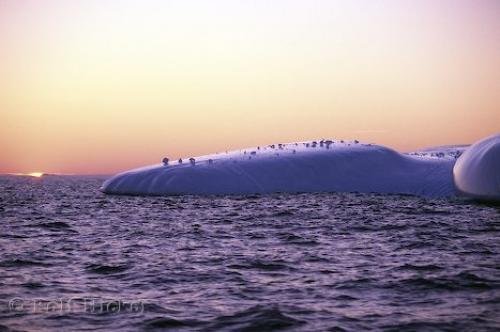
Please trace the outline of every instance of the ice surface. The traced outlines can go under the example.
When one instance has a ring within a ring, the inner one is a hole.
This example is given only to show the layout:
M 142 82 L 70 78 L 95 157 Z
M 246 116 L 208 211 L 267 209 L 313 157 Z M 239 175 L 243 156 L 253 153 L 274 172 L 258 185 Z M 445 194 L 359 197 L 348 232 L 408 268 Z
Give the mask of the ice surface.
M 453 170 L 455 183 L 458 190 L 466 195 L 479 198 L 500 200 L 500 133 L 486 138 L 474 144 L 463 153 L 457 161 Z
M 197 157 L 192 163 L 186 159 L 181 163 L 174 161 L 165 166 L 163 163 L 121 173 L 106 181 L 101 188 L 105 193 L 151 195 L 199 194 L 240 194 L 286 192 L 366 192 L 410 194 L 433 197 L 450 196 L 456 193 L 453 181 L 453 166 L 456 160 L 452 155 L 441 156 L 426 154 L 402 154 L 383 146 L 334 140 L 336 141 L 315 141 L 272 145 Z

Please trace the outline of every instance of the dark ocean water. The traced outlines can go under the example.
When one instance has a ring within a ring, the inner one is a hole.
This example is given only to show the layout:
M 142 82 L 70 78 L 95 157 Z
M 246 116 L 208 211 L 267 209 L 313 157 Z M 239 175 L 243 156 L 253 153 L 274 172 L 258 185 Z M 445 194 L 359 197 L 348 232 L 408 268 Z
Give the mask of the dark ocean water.
M 242 331 L 284 329 L 295 331 L 424 330 L 436 331 L 461 330 L 500 330 L 500 208 L 461 200 L 435 200 L 404 196 L 363 194 L 285 194 L 239 197 L 143 197 L 107 196 L 98 191 L 103 178 L 50 176 L 38 178 L 4 176 L 0 181 L 0 330 L 119 330 Z

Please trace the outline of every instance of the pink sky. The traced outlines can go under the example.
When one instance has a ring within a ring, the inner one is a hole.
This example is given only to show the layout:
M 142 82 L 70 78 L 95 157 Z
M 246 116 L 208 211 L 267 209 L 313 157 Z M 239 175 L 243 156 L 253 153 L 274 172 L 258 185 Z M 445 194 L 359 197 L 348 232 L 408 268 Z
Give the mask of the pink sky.
M 165 155 L 175 158 L 249 146 L 319 138 L 355 138 L 406 150 L 433 145 L 468 143 L 500 131 L 500 1 L 355 0 L 337 1 L 23 1 L 0 0 L 0 172 L 110 173 L 159 161 Z

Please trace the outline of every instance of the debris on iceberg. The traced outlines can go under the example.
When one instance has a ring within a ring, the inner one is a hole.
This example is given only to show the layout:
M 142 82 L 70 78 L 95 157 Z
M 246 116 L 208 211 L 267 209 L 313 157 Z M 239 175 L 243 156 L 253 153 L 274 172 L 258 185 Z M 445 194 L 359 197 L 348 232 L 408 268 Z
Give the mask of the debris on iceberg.
M 483 199 L 500 200 L 500 133 L 486 138 L 470 146 L 457 160 L 453 170 L 454 177 L 454 181 L 458 190 L 464 195 L 476 198 Z
M 284 192 L 351 192 L 408 194 L 433 197 L 455 196 L 456 191 L 453 179 L 453 168 L 458 152 L 455 148 L 451 154 L 447 150 L 441 152 L 402 154 L 384 146 L 362 143 L 355 141 L 322 140 L 296 143 L 278 144 L 190 158 L 190 163 L 164 161 L 159 164 L 124 172 L 114 176 L 103 183 L 101 190 L 108 194 L 161 195 L 198 194 L 205 195 L 246 194 Z

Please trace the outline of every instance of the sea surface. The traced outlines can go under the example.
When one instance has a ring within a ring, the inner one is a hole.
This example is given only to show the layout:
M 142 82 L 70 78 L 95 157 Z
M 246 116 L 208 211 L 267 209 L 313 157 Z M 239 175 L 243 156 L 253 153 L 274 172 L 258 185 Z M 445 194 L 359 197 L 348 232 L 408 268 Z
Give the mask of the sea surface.
M 459 199 L 427 199 L 409 196 L 335 193 L 200 197 L 192 196 L 156 197 L 109 196 L 98 191 L 104 177 L 48 176 L 40 177 L 2 176 L 0 180 L 0 330 L 59 331 L 103 329 L 109 331 L 165 330 L 192 331 L 261 331 L 279 329 L 294 331 L 349 331 L 372 330 L 395 331 L 491 331 L 500 330 L 500 207 Z

